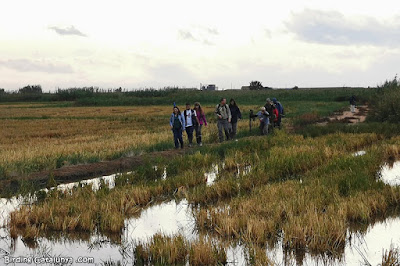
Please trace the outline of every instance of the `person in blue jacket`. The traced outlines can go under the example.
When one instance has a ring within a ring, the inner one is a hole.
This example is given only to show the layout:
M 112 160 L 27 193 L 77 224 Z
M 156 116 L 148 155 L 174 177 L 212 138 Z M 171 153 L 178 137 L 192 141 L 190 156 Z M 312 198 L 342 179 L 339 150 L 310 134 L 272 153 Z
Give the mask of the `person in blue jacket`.
M 182 134 L 183 130 L 185 127 L 185 119 L 183 115 L 177 106 L 173 106 L 173 113 L 171 114 L 170 121 L 170 125 L 171 129 L 173 132 L 174 141 L 175 145 L 175 149 L 179 149 L 179 143 L 182 150 L 184 145 L 183 143 L 183 139 Z
M 275 106 L 278 111 L 278 119 L 276 123 L 275 122 L 275 126 L 277 126 L 280 130 L 281 126 L 281 120 L 284 115 L 284 109 L 282 104 L 278 101 L 276 100 L 278 99 L 274 98 L 272 100 L 275 105 Z

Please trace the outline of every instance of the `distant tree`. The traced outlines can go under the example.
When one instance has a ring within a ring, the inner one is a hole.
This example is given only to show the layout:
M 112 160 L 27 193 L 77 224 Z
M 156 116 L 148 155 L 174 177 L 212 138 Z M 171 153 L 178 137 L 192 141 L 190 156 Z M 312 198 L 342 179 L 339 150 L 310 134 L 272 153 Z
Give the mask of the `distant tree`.
M 251 81 L 250 84 L 249 89 L 252 90 L 259 90 L 263 89 L 262 83 L 259 81 Z
M 297 87 L 299 86 L 295 86 L 291 89 L 296 90 L 300 89 Z
M 117 88 L 119 89 L 115 89 L 115 92 L 122 92 L 122 87 Z
M 5 93 L 5 89 L 1 88 L 0 89 L 0 94 L 4 94 Z
M 42 90 L 41 85 L 29 85 L 19 89 L 19 93 L 24 94 L 41 94 L 42 92 Z

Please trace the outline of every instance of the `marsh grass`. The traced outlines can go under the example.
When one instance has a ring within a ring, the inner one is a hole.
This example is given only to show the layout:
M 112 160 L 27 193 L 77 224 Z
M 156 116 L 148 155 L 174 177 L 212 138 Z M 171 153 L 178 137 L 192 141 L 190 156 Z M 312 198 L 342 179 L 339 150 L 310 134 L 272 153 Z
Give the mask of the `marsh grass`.
M 399 265 L 400 263 L 400 249 L 395 247 L 392 244 L 390 248 L 391 249 L 385 251 L 382 257 L 382 263 L 379 265 L 384 266 L 392 266 Z
M 210 239 L 203 237 L 193 241 L 187 241 L 182 235 L 172 236 L 166 236 L 159 233 L 151 237 L 150 241 L 136 244 L 134 253 L 135 255 L 135 265 L 184 265 L 188 263 L 191 265 L 222 265 L 226 264 L 227 260 L 226 252 L 224 247 L 211 241 Z
M 247 191 L 240 197 L 233 197 L 229 204 L 226 203 L 194 212 L 199 230 L 211 231 L 222 237 L 238 239 L 261 246 L 278 237 L 282 237 L 285 248 L 291 250 L 307 250 L 313 254 L 332 254 L 339 255 L 343 253 L 347 237 L 347 229 L 350 223 L 371 223 L 375 218 L 387 215 L 388 211 L 399 204 L 400 189 L 388 186 L 376 180 L 376 174 L 385 158 L 399 158 L 398 148 L 395 144 L 376 145 L 382 140 L 375 134 L 354 135 L 344 134 L 335 134 L 313 139 L 302 139 L 295 136 L 292 145 L 290 137 L 286 137 L 286 145 L 272 145 L 270 150 L 276 149 L 270 154 L 281 154 L 281 158 L 272 160 L 270 156 L 251 165 L 256 169 L 238 181 L 240 192 Z M 219 197 L 211 193 L 215 188 L 205 186 L 200 193 L 195 191 L 191 196 L 193 201 L 202 203 L 201 195 L 208 199 L 207 202 L 217 202 L 208 200 L 209 196 Z M 350 151 L 368 147 L 368 153 L 361 157 L 353 157 Z M 281 177 L 298 173 L 303 181 L 287 179 Z M 259 172 L 257 163 L 271 166 Z M 318 150 L 312 147 L 323 147 Z

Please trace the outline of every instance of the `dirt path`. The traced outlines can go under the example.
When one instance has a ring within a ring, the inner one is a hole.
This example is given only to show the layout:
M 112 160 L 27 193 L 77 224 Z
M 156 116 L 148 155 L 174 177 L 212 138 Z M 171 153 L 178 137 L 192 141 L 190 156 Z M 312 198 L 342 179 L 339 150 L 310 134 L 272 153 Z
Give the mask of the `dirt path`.
M 2 194 L 7 192 L 7 190 L 16 192 L 20 187 L 22 180 L 34 183 L 40 187 L 44 187 L 47 183 L 50 176 L 53 176 L 55 181 L 58 183 L 67 183 L 116 173 L 130 170 L 143 164 L 146 162 L 147 158 L 154 158 L 159 157 L 170 158 L 179 155 L 185 154 L 190 152 L 190 149 L 184 148 L 186 149 L 171 150 L 147 153 L 134 156 L 121 158 L 109 161 L 103 161 L 95 163 L 64 166 L 60 168 L 52 170 L 49 170 L 33 173 L 26 177 L 13 178 L 0 181 L 0 193 Z
M 368 111 L 368 106 L 364 105 L 362 106 L 357 106 L 354 113 L 348 110 L 349 111 L 338 112 L 336 113 L 332 116 L 327 118 L 322 122 L 317 123 L 317 125 L 319 125 L 323 126 L 328 124 L 329 123 L 333 123 L 337 122 L 342 123 L 347 123 L 352 124 L 364 122 L 366 118 Z

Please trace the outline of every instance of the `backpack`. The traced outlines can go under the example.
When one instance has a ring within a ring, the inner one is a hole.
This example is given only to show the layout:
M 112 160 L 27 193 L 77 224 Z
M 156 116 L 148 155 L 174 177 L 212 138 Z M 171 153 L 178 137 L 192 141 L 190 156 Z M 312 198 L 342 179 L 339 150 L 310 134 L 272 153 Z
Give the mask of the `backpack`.
M 218 109 L 217 107 L 218 111 L 218 114 L 221 115 L 221 114 L 220 110 L 221 106 L 222 105 L 218 104 Z M 227 113 L 228 108 L 227 110 L 227 105 L 225 104 L 224 106 Z

